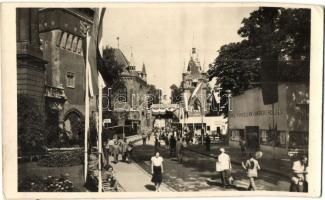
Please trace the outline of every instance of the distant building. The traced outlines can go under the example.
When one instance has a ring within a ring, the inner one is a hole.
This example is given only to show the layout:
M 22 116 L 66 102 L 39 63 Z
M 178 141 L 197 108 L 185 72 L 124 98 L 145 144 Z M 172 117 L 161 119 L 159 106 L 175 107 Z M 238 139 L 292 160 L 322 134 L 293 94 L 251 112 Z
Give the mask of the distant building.
M 309 88 L 308 84 L 283 82 L 278 84 L 278 101 L 272 109 L 272 104 L 264 105 L 262 97 L 262 93 L 260 88 L 256 88 L 247 90 L 242 94 L 237 96 L 233 96 L 230 103 L 229 120 L 230 145 L 239 148 L 239 144 L 240 139 L 246 140 L 248 148 L 252 150 L 261 149 L 262 151 L 270 153 L 281 158 L 289 153 L 308 150 L 309 124 Z
M 150 113 L 148 111 L 148 105 L 147 94 L 148 90 L 147 86 L 147 77 L 145 64 L 142 65 L 142 70 L 137 72 L 136 67 L 133 63 L 128 61 L 126 57 L 120 49 L 114 49 L 115 58 L 118 63 L 123 66 L 123 71 L 121 75 L 125 85 L 125 91 L 119 91 L 118 95 L 113 98 L 111 103 L 113 108 L 112 111 L 119 116 L 119 122 L 118 126 L 126 126 L 131 127 L 131 131 L 135 134 L 145 131 L 152 127 L 152 122 Z
M 182 75 L 182 80 L 181 87 L 184 92 L 184 102 L 183 106 L 186 111 L 184 117 L 180 116 L 179 123 L 183 124 L 189 129 L 194 131 L 194 133 L 199 135 L 201 134 L 202 124 L 204 132 L 208 131 L 211 134 L 226 134 L 227 130 L 226 119 L 223 118 L 223 116 L 215 116 L 207 115 L 210 113 L 211 99 L 211 92 L 208 87 L 208 80 L 207 73 L 203 71 L 200 63 L 198 57 L 197 50 L 196 48 L 192 48 L 190 59 L 188 63 L 187 67 L 185 71 Z
M 197 52 L 196 48 L 192 48 L 191 56 L 189 61 L 187 67 L 186 71 L 182 74 L 182 81 L 181 86 L 184 92 L 184 94 L 189 103 L 186 105 L 188 112 L 188 117 L 197 117 L 201 116 L 201 114 L 205 115 L 206 114 L 208 109 L 207 104 L 207 86 L 208 78 L 206 72 L 203 71 L 201 65 L 199 61 Z M 191 100 L 191 99 L 196 88 L 197 88 L 197 97 L 199 97 L 192 101 Z

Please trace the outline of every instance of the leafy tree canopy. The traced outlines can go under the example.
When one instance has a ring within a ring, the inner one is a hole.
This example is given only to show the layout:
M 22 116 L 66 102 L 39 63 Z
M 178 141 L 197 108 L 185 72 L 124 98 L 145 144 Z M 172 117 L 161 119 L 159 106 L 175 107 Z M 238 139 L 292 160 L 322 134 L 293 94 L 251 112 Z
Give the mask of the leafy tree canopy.
M 248 89 L 260 86 L 261 78 L 261 63 L 268 61 L 275 61 L 273 65 L 275 74 L 271 74 L 279 81 L 300 81 L 309 82 L 310 38 L 310 9 L 288 9 L 280 8 L 262 7 L 257 10 L 250 13 L 250 16 L 242 20 L 242 25 L 237 32 L 243 39 L 241 42 L 225 44 L 219 49 L 218 54 L 213 64 L 211 64 L 208 73 L 210 79 L 217 77 L 217 84 L 221 89 L 221 103 L 225 108 L 225 115 L 227 108 L 227 94 L 226 90 L 230 90 L 233 95 L 237 95 Z
M 182 88 L 177 86 L 177 85 L 174 84 L 170 86 L 171 92 L 171 103 L 174 104 L 181 103 L 182 101 L 182 96 L 183 90 Z

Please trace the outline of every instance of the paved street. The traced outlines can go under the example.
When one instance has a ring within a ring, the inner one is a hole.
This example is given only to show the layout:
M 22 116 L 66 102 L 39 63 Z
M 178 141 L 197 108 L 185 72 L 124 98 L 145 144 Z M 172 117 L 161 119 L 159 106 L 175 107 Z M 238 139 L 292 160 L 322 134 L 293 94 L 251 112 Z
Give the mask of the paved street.
M 170 186 L 177 191 L 221 191 L 225 189 L 220 186 L 221 182 L 215 170 L 215 159 L 190 151 L 185 151 L 183 160 L 184 160 L 182 164 L 178 163 L 175 158 L 170 158 L 168 152 L 163 145 L 161 149 L 161 154 L 164 159 L 164 183 Z M 256 183 L 258 190 L 279 191 L 288 191 L 289 187 L 289 180 L 281 176 L 267 172 L 261 171 L 259 174 L 259 178 Z M 134 148 L 133 154 L 133 158 L 142 168 L 148 172 L 150 172 L 150 159 L 154 152 L 154 148 L 152 145 L 152 140 L 146 146 L 138 145 Z M 235 186 L 231 188 L 227 188 L 226 190 L 245 190 L 248 186 L 248 181 L 244 172 L 239 165 L 233 165 L 233 172 L 232 174 L 235 180 Z

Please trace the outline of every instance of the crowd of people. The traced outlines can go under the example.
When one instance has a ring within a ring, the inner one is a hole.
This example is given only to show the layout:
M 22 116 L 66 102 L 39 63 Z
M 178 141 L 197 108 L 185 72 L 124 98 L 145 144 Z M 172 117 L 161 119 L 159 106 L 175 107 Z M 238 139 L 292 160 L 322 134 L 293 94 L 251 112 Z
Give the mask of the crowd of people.
M 186 131 L 182 132 L 176 129 L 168 128 L 164 130 L 155 129 L 151 132 L 142 133 L 142 141 L 144 146 L 154 135 L 154 154 L 151 159 L 151 166 L 152 178 L 151 180 L 154 184 L 157 192 L 159 192 L 163 177 L 164 168 L 163 167 L 163 157 L 160 155 L 162 142 L 164 145 L 164 149 L 168 151 L 170 158 L 176 158 L 179 163 L 183 163 L 183 152 L 186 147 L 193 142 L 192 137 L 189 132 Z M 130 158 L 133 147 L 132 143 L 115 136 L 114 138 L 105 140 L 103 147 L 104 156 L 103 165 L 107 173 L 104 173 L 109 184 L 113 188 L 115 188 L 116 180 L 113 174 L 113 167 L 109 165 L 109 156 L 113 157 L 113 163 L 117 163 L 120 162 L 118 158 L 121 154 L 122 160 L 129 163 L 131 160 Z M 245 140 L 241 140 L 239 143 L 242 158 L 241 162 L 241 166 L 249 182 L 248 190 L 257 190 L 256 181 L 258 177 L 258 172 L 261 168 L 259 160 L 262 156 L 262 151 L 257 151 L 249 152 Z M 307 162 L 308 160 L 306 156 L 302 156 L 299 160 L 293 162 L 290 191 L 295 192 L 306 192 L 308 189 L 308 167 Z M 234 184 L 234 178 L 232 174 L 231 156 L 227 153 L 225 148 L 220 148 L 218 154 L 216 162 L 216 171 L 220 176 L 222 186 L 226 188 Z M 211 143 L 210 135 L 206 133 L 204 140 L 207 153 L 211 151 L 210 147 Z

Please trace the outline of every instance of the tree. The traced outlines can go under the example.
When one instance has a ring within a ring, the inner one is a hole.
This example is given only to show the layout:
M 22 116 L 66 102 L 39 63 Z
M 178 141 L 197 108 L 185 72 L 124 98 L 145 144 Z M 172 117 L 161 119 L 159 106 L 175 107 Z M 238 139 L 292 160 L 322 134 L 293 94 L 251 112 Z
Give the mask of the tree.
M 45 128 L 45 117 L 38 105 L 36 103 L 36 99 L 26 95 L 19 94 L 18 97 L 17 108 L 18 106 L 18 146 L 20 151 L 23 155 L 38 154 L 42 153 L 44 149 L 46 142 L 47 132 Z
M 219 53 L 214 62 L 208 70 L 209 78 L 217 77 L 216 84 L 221 86 L 221 105 L 225 108 L 223 112 L 227 117 L 227 103 L 228 99 L 226 90 L 229 90 L 235 96 L 248 89 L 261 86 L 261 69 L 264 63 L 272 63 L 267 66 L 272 73 L 266 75 L 272 76 L 275 81 L 300 81 L 309 82 L 310 36 L 310 10 L 306 9 L 290 9 L 262 7 L 257 10 L 252 12 L 248 18 L 244 18 L 241 26 L 237 33 L 244 39 L 240 42 L 227 44 L 222 46 L 217 53 Z
M 100 68 L 99 70 L 101 73 L 108 86 L 112 89 L 112 92 L 119 92 L 117 91 L 122 90 L 125 88 L 125 84 L 121 76 L 125 66 L 121 65 L 123 64 L 118 63 L 115 57 L 115 49 L 106 47 L 103 51 L 103 60 L 99 60 L 104 63 L 100 64 L 99 63 Z
M 148 84 L 147 87 L 148 103 L 148 108 L 150 108 L 152 104 L 158 104 L 159 102 L 160 94 L 160 90 L 155 87 L 154 85 L 150 84 Z
M 177 86 L 174 84 L 170 86 L 171 92 L 171 103 L 176 104 L 180 103 L 182 102 L 182 98 L 183 90 L 182 88 Z

